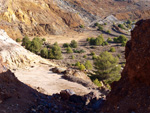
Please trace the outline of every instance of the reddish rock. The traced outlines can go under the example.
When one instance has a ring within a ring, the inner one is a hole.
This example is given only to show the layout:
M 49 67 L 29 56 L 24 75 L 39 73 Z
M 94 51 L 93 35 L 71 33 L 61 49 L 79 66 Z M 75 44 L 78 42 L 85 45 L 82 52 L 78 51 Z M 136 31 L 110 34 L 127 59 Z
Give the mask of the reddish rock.
M 142 20 L 137 22 L 135 28 L 132 32 L 131 36 L 132 36 L 131 40 L 127 42 L 125 53 L 126 61 L 126 65 L 122 73 L 122 77 L 119 81 L 112 84 L 112 89 L 111 93 L 107 96 L 107 99 L 102 109 L 103 112 L 108 113 L 129 113 L 133 112 L 138 113 L 149 113 L 150 111 L 149 107 L 150 103 L 150 73 L 150 26 L 150 19 L 148 20 Z

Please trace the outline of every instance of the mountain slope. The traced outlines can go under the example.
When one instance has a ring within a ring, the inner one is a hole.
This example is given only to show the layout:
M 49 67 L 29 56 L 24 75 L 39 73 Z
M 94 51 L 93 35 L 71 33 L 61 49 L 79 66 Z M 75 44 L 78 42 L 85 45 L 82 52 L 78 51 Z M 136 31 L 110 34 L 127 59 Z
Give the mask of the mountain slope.
M 53 0 L 23 0 L 25 1 L 19 0 L 1 0 L 0 3 L 0 28 L 5 30 L 8 34 L 8 35 L 14 39 L 19 38 L 21 38 L 26 35 L 31 36 L 42 36 L 52 34 L 63 34 L 72 30 L 72 28 L 75 28 L 83 24 L 86 26 L 90 25 L 91 22 L 95 22 L 111 15 L 113 15 L 119 19 L 119 20 L 130 19 L 139 19 L 144 17 L 145 18 L 149 17 L 150 11 L 150 2 L 146 1 L 134 0 L 129 1 L 107 0 Z

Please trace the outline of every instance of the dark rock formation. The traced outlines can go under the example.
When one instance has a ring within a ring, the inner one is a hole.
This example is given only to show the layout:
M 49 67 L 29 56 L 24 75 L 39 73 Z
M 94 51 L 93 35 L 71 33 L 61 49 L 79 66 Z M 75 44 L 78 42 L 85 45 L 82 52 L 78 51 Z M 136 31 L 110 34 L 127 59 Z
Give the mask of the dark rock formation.
M 105 113 L 149 113 L 150 111 L 150 73 L 150 26 L 150 19 L 148 20 L 142 20 L 137 22 L 135 28 L 132 32 L 132 36 L 131 40 L 127 43 L 126 47 L 126 51 L 125 55 L 126 59 L 126 65 L 122 73 L 122 77 L 119 81 L 112 84 L 112 89 L 111 93 L 107 96 L 107 99 L 103 107 L 102 111 Z

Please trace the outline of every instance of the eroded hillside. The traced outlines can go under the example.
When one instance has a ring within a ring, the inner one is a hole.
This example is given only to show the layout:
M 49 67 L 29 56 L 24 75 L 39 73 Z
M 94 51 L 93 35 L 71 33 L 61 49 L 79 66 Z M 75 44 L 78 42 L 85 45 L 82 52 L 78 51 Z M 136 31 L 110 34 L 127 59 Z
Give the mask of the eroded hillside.
M 42 36 L 52 34 L 56 35 L 61 34 L 65 34 L 66 32 L 70 32 L 71 29 L 79 26 L 83 24 L 83 25 L 88 26 L 92 23 L 95 23 L 103 19 L 108 16 L 113 15 L 118 19 L 120 20 L 129 19 L 136 19 L 145 18 L 149 17 L 149 5 L 150 5 L 148 1 L 144 1 L 142 3 L 140 0 L 132 1 L 133 0 L 124 1 L 100 0 L 102 1 L 96 0 L 63 0 L 23 0 L 25 1 L 19 0 L 1 0 L 0 3 L 0 28 L 5 30 L 8 34 L 8 35 L 14 39 L 19 38 L 21 38 L 26 35 L 31 36 Z
M 0 23 L 0 27 L 8 32 L 9 36 L 10 36 L 13 38 L 19 37 L 20 39 L 22 36 L 23 35 L 36 36 L 50 34 L 63 34 L 67 29 L 68 31 L 68 26 L 71 27 L 76 27 L 83 23 L 77 14 L 70 13 L 63 10 L 60 10 L 54 3 L 53 5 L 53 1 L 44 0 L 40 1 L 36 0 L 24 0 L 26 1 L 18 0 L 8 0 L 6 1 L 1 1 L 1 7 L 0 18 L 1 22 Z

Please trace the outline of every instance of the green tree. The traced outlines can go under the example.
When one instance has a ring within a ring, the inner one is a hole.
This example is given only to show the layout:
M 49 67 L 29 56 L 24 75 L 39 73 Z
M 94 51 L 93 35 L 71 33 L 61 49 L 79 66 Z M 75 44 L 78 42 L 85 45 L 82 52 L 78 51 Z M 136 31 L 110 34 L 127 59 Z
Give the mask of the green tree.
M 123 24 L 119 24 L 118 27 L 122 28 L 120 29 L 125 29 Z
M 25 46 L 27 42 L 31 41 L 29 39 L 29 37 L 25 36 L 22 40 L 22 46 Z
M 44 39 L 43 37 L 42 41 L 46 41 L 45 37 Z
M 42 41 L 40 38 L 34 38 L 31 42 L 29 49 L 30 51 L 35 53 L 38 54 L 36 53 L 40 52 L 42 45 L 43 42 Z
M 90 55 L 96 55 L 95 52 L 92 51 Z
M 119 79 L 120 78 L 120 74 L 119 73 L 121 68 L 120 67 L 118 64 L 118 59 L 117 57 L 113 57 L 110 53 L 106 51 L 107 52 L 103 52 L 98 56 L 97 57 L 94 61 L 94 66 L 95 70 L 94 73 L 96 74 L 92 74 L 93 78 L 95 78 L 96 80 L 96 78 L 101 81 L 102 80 L 107 80 L 108 83 L 112 83 L 114 81 Z
M 103 31 L 103 27 L 102 26 L 98 26 L 98 30 L 101 31 Z
M 111 43 L 112 42 L 113 42 L 111 38 L 109 37 L 107 40 L 107 42 Z
M 93 67 L 90 61 L 88 59 L 85 63 L 85 68 L 89 70 L 92 70 L 93 68 Z
M 56 44 L 55 43 L 49 53 L 49 58 L 52 59 L 61 59 L 62 57 L 61 48 Z
M 73 53 L 73 50 L 69 47 L 68 46 L 66 50 L 67 52 L 68 53 Z
M 70 44 L 70 47 L 75 48 L 77 48 L 78 45 L 76 41 L 74 40 L 72 40 Z
M 110 50 L 110 52 L 116 52 L 115 48 L 113 47 L 111 47 Z
M 80 67 L 80 65 L 81 65 L 79 61 L 75 64 L 75 66 Z
M 48 58 L 48 49 L 47 48 L 43 48 L 40 53 L 40 55 L 44 58 Z
M 64 43 L 63 46 L 64 48 L 69 47 L 69 44 L 68 43 Z

